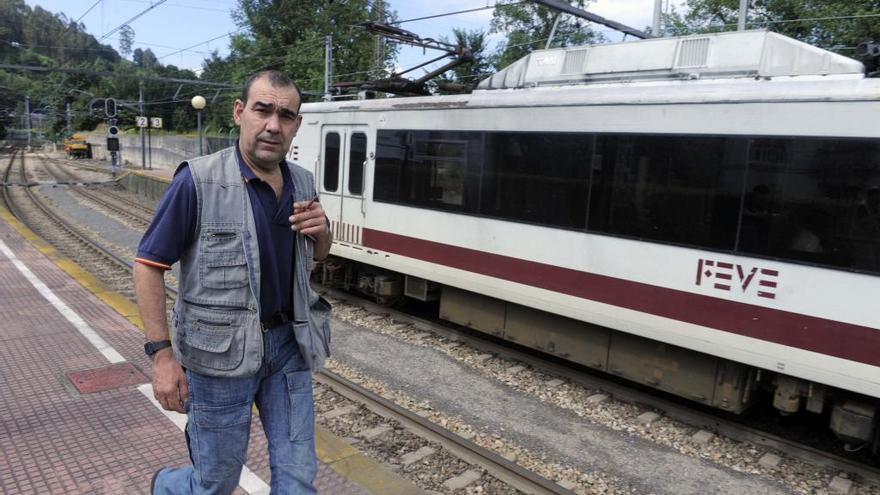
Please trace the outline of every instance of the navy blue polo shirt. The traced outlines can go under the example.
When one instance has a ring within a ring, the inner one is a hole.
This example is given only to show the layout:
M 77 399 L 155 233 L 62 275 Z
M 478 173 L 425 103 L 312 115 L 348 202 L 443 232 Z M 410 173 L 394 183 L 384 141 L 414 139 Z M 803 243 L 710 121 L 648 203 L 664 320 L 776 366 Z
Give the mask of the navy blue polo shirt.
M 279 201 L 270 185 L 257 177 L 253 171 L 244 163 L 236 144 L 236 154 L 253 212 L 259 248 L 261 275 L 260 307 L 262 320 L 266 320 L 278 313 L 291 314 L 291 277 L 294 260 L 294 234 L 288 219 L 293 210 L 294 188 L 289 169 L 283 161 L 280 165 L 283 178 L 283 191 Z M 139 244 L 136 261 L 168 270 L 177 262 L 185 251 L 197 238 L 197 202 L 195 186 L 188 166 L 182 166 L 177 172 L 159 204 L 154 218 Z

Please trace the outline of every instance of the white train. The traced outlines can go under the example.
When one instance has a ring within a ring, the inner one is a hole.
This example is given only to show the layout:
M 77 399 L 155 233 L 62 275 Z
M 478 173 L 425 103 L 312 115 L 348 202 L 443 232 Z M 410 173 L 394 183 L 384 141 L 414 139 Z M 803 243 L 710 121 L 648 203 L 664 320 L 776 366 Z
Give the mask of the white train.
M 743 411 L 769 389 L 775 406 L 785 413 L 831 411 L 831 429 L 851 446 L 878 445 L 877 410 L 880 400 L 880 174 L 880 79 L 865 78 L 862 64 L 770 32 L 752 31 L 537 51 L 481 83 L 470 95 L 338 101 L 308 104 L 289 158 L 314 169 L 324 207 L 331 217 L 336 238 L 325 272 L 326 282 L 356 287 L 379 298 L 439 299 L 443 318 L 735 413 Z

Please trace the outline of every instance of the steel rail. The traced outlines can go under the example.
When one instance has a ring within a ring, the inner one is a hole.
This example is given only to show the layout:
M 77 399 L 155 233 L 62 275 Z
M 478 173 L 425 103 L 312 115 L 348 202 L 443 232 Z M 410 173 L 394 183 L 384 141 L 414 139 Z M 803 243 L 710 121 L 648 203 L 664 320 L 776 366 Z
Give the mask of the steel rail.
M 3 175 L 3 201 L 6 206 L 14 216 L 18 217 L 14 209 L 8 189 L 9 187 L 9 180 L 16 156 L 20 152 L 18 149 L 14 149 L 11 155 L 6 169 Z
M 380 416 L 398 421 L 406 428 L 421 437 L 439 444 L 447 451 L 466 462 L 483 467 L 492 476 L 512 487 L 527 494 L 546 495 L 574 495 L 574 493 L 558 484 L 520 466 L 485 448 L 450 431 L 332 372 L 325 370 L 314 375 L 316 380 L 351 400 L 362 404 Z
M 78 184 L 67 183 L 71 186 L 70 190 L 93 202 L 98 204 L 128 219 L 144 224 L 149 225 L 151 218 L 134 213 L 132 209 L 146 210 L 140 205 L 136 205 L 129 201 L 114 195 L 113 197 L 127 205 L 123 206 L 115 204 L 108 200 Z M 54 163 L 56 160 L 46 157 L 40 157 L 44 162 L 53 163 L 54 170 L 47 167 L 48 172 L 57 179 L 62 179 L 56 172 L 66 175 L 69 178 L 76 178 L 71 172 Z
M 119 268 L 123 268 L 130 273 L 133 269 L 134 263 L 118 255 L 108 248 L 84 234 L 80 232 L 72 225 L 54 212 L 34 193 L 30 187 L 25 187 L 28 198 L 52 221 L 59 225 L 62 229 L 81 243 L 115 264 Z M 19 220 L 26 223 L 24 218 L 10 200 L 10 209 Z M 166 293 L 176 296 L 177 289 L 165 283 Z M 24 166 L 24 153 L 21 156 L 21 172 L 22 178 L 26 183 L 26 178 Z
M 336 299 L 361 306 L 372 313 L 385 314 L 398 322 L 411 324 L 418 329 L 464 343 L 486 353 L 492 353 L 507 359 L 519 361 L 540 371 L 563 377 L 580 386 L 603 391 L 620 400 L 661 411 L 668 417 L 692 426 L 712 430 L 734 440 L 773 449 L 790 457 L 812 465 L 847 472 L 859 476 L 864 483 L 880 486 L 880 467 L 874 467 L 828 452 L 798 443 L 792 440 L 732 421 L 659 396 L 650 392 L 641 391 L 590 372 L 584 371 L 537 356 L 535 351 L 525 351 L 492 341 L 477 334 L 447 326 L 380 305 L 352 294 L 320 287 Z
M 573 492 L 516 464 L 481 446 L 433 423 L 402 407 L 377 395 L 342 377 L 328 371 L 316 375 L 316 379 L 351 400 L 361 403 L 381 416 L 394 419 L 419 436 L 442 445 L 444 449 L 464 461 L 483 467 L 491 475 L 512 487 L 525 493 L 540 495 L 573 495 Z M 108 249 L 78 233 L 61 218 L 53 213 L 30 189 L 26 188 L 30 199 L 49 217 L 76 238 L 112 258 L 116 263 L 129 269 L 131 265 L 117 256 Z M 176 294 L 176 289 L 166 285 L 167 292 Z M 24 170 L 22 159 L 22 175 Z
M 102 193 L 119 201 L 135 209 L 142 211 L 149 217 L 148 222 L 152 220 L 155 210 L 150 207 L 130 200 L 114 191 L 104 190 Z M 43 158 L 56 164 L 61 163 L 73 166 L 73 167 L 98 173 L 111 174 L 105 168 L 81 163 L 73 162 L 61 159 L 50 157 Z M 109 181 L 84 183 L 85 182 L 78 182 L 77 185 L 81 184 L 92 184 L 96 185 L 107 184 L 114 182 L 118 184 L 123 175 Z M 59 169 L 73 178 L 73 173 L 69 170 L 67 170 L 59 165 Z
M 43 213 L 60 226 L 70 235 L 74 237 L 82 243 L 103 255 L 114 262 L 120 267 L 129 269 L 132 267 L 124 259 L 99 243 L 91 239 L 77 230 L 70 224 L 53 211 L 45 202 L 36 195 L 30 187 L 24 187 L 28 197 Z M 24 179 L 24 160 L 22 160 L 22 176 Z

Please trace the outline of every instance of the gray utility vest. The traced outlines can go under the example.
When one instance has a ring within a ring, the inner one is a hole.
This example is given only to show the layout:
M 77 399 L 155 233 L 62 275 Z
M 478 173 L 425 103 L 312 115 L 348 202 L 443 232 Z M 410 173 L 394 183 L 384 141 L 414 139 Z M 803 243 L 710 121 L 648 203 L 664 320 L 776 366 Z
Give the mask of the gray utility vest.
M 227 148 L 211 155 L 193 159 L 188 163 L 195 185 L 198 209 L 197 240 L 184 252 L 180 262 L 179 292 L 172 316 L 175 354 L 183 366 L 202 374 L 231 377 L 252 375 L 259 370 L 264 356 L 259 297 L 260 291 L 260 259 L 255 225 L 251 205 L 234 148 Z M 296 232 L 294 241 L 295 259 L 292 301 L 294 312 L 293 329 L 302 354 L 312 370 L 320 370 L 329 352 L 330 336 L 329 321 L 330 305 L 310 288 L 309 278 L 313 264 L 314 240 Z M 308 201 L 316 196 L 312 173 L 287 161 L 293 183 L 295 201 Z

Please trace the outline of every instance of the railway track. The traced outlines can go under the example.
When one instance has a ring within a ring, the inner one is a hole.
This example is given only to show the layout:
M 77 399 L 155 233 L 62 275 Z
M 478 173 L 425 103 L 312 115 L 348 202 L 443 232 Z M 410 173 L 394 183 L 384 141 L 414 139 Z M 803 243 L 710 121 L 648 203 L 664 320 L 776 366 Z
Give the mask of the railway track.
M 394 402 L 386 399 L 330 371 L 326 371 L 315 375 L 316 381 L 329 387 L 338 393 L 355 402 L 362 404 L 377 414 L 385 418 L 396 421 L 420 437 L 438 444 L 444 449 L 466 462 L 482 467 L 491 476 L 524 493 L 540 495 L 573 495 L 573 492 L 506 459 L 501 456 L 434 423 L 400 406 Z
M 4 194 L 7 204 L 14 215 L 63 253 L 91 271 L 114 290 L 133 300 L 134 294 L 130 275 L 132 264 L 79 230 L 65 219 L 53 212 L 51 207 L 32 190 L 36 183 L 28 180 L 24 154 L 16 154 L 11 158 L 4 174 Z M 378 396 L 339 376 L 329 373 L 317 376 L 318 381 L 357 403 L 363 404 L 381 416 L 397 421 L 426 439 L 439 444 L 455 456 L 466 462 L 482 467 L 490 475 L 522 492 L 546 495 L 570 495 L 574 493 L 491 452 L 474 443 L 438 426 L 391 402 Z M 59 182 L 69 184 L 70 189 L 91 201 L 108 208 L 110 203 L 92 191 L 85 192 L 78 177 L 58 165 L 45 167 Z M 176 293 L 176 288 L 167 285 L 170 300 Z M 125 217 L 141 220 L 140 213 Z M 45 166 L 48 161 L 44 157 L 41 161 Z M 113 210 L 118 211 L 118 205 L 113 205 Z M 139 205 L 140 210 L 150 209 Z
M 767 448 L 814 466 L 857 475 L 864 483 L 880 486 L 880 466 L 873 466 L 802 444 L 796 441 L 720 416 L 713 410 L 704 411 L 678 400 L 665 398 L 652 389 L 645 390 L 605 377 L 598 373 L 579 369 L 553 359 L 546 359 L 533 350 L 515 348 L 509 342 L 499 341 L 465 328 L 459 328 L 445 322 L 441 323 L 381 305 L 353 294 L 334 289 L 325 289 L 331 297 L 345 303 L 361 307 L 370 313 L 384 315 L 395 323 L 411 325 L 418 332 L 427 332 L 455 342 L 460 342 L 482 353 L 491 354 L 510 361 L 526 365 L 546 374 L 557 377 L 591 390 L 598 390 L 624 402 L 640 405 L 691 426 L 715 432 L 733 440 Z
M 64 254 L 83 266 L 88 266 L 93 274 L 108 285 L 108 287 L 131 299 L 135 298 L 131 281 L 130 264 L 108 247 L 102 244 L 56 213 L 50 205 L 34 191 L 27 175 L 25 155 L 20 153 L 17 160 L 11 160 L 7 169 L 5 185 L 7 205 L 15 216 Z M 14 161 L 18 161 L 18 167 L 14 166 Z M 17 182 L 19 187 L 13 186 Z
M 66 256 L 86 268 L 111 289 L 134 301 L 135 297 L 131 274 L 133 263 L 125 256 L 119 254 L 116 249 L 104 244 L 92 234 L 55 212 L 53 207 L 34 190 L 35 183 L 29 180 L 25 164 L 25 154 L 19 151 L 10 160 L 4 173 L 4 200 L 13 215 Z M 171 302 L 176 295 L 176 288 L 166 284 L 166 293 Z M 71 175 L 73 182 L 77 182 L 76 177 Z
M 152 219 L 153 213 L 152 209 L 143 205 L 130 200 L 112 191 L 108 185 L 116 182 L 92 184 L 101 187 L 100 191 L 91 190 L 88 185 L 79 181 L 78 177 L 67 167 L 59 165 L 65 162 L 44 156 L 39 157 L 46 166 L 46 170 L 55 178 L 58 183 L 65 183 L 69 185 L 71 191 L 91 202 L 112 212 L 119 217 L 135 224 L 135 226 L 143 228 L 147 227 Z
M 330 291 L 334 298 L 363 307 L 372 313 L 389 315 L 395 321 L 413 324 L 415 328 L 462 342 L 482 351 L 520 362 L 588 388 L 602 390 L 619 399 L 662 411 L 667 416 L 693 426 L 712 430 L 732 439 L 770 448 L 815 466 L 824 467 L 857 475 L 866 483 L 880 485 L 880 470 L 848 459 L 798 444 L 790 440 L 734 422 L 721 419 L 717 416 L 607 379 L 538 357 L 534 353 L 521 351 L 463 330 L 453 328 L 385 307 L 346 293 Z M 33 229 L 83 266 L 94 267 L 109 262 L 96 260 L 114 260 L 115 271 L 103 272 L 99 267 L 96 275 L 104 281 L 122 279 L 112 284 L 114 289 L 133 299 L 130 272 L 132 264 L 82 234 L 57 215 L 33 192 L 24 167 L 24 154 L 13 152 L 4 173 L 4 199 L 17 217 L 23 219 Z M 397 421 L 431 441 L 436 442 L 464 461 L 480 466 L 496 478 L 525 493 L 574 493 L 557 484 L 527 471 L 514 463 L 419 416 L 337 375 L 317 375 L 317 380 L 342 395 L 369 408 L 380 415 Z M 76 183 L 76 176 L 59 166 L 47 167 L 61 181 Z M 34 214 L 22 214 L 26 204 L 36 205 L 41 212 L 41 218 Z M 88 199 L 109 208 L 95 193 L 89 190 Z M 59 240 L 53 239 L 52 231 L 65 231 Z M 140 211 L 152 213 L 152 209 L 139 205 Z M 177 292 L 169 286 L 169 300 Z M 70 244 L 90 246 L 87 250 Z M 79 251 L 99 253 L 86 256 Z M 54 229 L 52 225 L 63 225 L 63 229 Z M 17 161 L 19 168 L 12 167 Z M 83 187 L 71 186 L 75 190 Z

